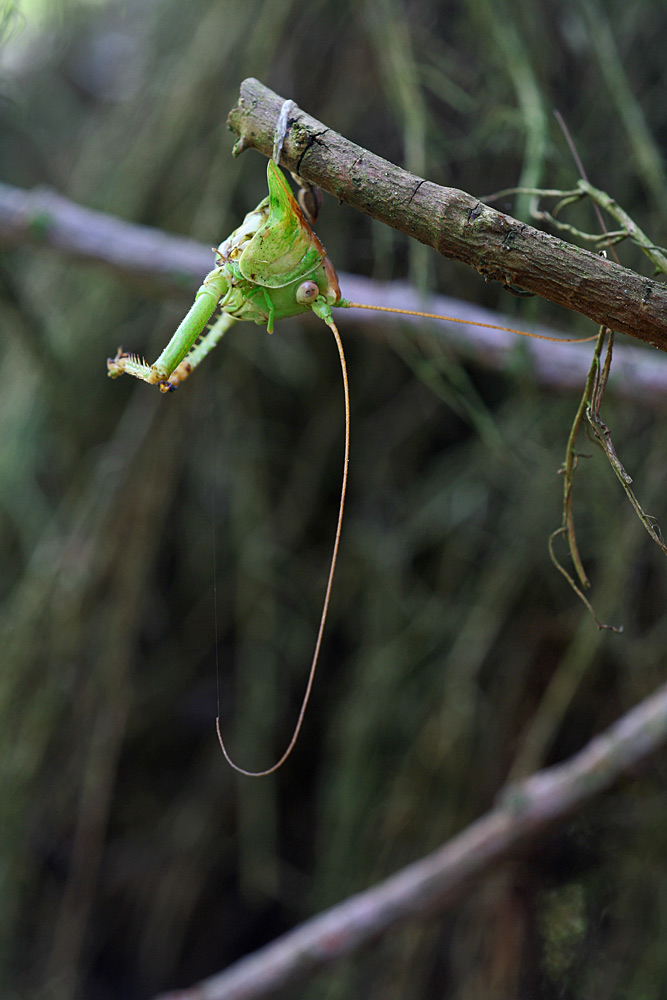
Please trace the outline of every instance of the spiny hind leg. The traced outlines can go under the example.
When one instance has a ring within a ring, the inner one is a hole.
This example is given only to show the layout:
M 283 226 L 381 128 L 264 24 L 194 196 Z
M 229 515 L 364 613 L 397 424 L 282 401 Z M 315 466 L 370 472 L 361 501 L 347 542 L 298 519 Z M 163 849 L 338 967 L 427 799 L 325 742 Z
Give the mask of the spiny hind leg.
M 216 309 L 220 300 L 228 292 L 229 282 L 223 269 L 217 266 L 207 276 L 197 292 L 194 302 L 167 345 L 153 365 L 148 364 L 136 355 L 130 354 L 120 349 L 115 357 L 107 360 L 108 376 L 115 378 L 126 373 L 152 384 L 159 384 L 162 391 L 170 391 L 184 376 L 180 376 L 174 384 L 170 381 L 173 374 L 188 357 Z M 197 357 L 195 365 L 190 361 L 190 369 L 195 366 L 210 348 Z M 213 342 L 218 341 L 226 326 Z
M 160 383 L 165 376 L 154 366 L 148 364 L 145 360 L 136 355 L 124 351 L 120 346 L 115 357 L 107 359 L 107 366 L 109 377 L 114 378 L 126 373 L 152 384 Z
M 187 355 L 174 370 L 166 381 L 161 383 L 160 388 L 162 392 L 174 391 L 191 373 L 214 348 L 227 331 L 238 321 L 225 313 L 221 313 L 216 320 L 207 327 L 195 342 Z

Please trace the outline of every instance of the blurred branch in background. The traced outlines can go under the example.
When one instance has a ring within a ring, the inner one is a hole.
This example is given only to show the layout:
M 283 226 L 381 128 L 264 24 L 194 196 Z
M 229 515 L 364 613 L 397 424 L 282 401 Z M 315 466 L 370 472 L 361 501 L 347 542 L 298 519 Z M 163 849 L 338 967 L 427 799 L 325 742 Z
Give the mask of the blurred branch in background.
M 104 265 L 121 278 L 161 294 L 191 296 L 212 264 L 211 250 L 195 241 L 124 221 L 76 204 L 51 190 L 25 191 L 0 184 L 0 244 L 7 247 L 29 245 L 52 250 L 84 262 Z M 504 370 L 518 348 L 515 335 L 473 326 L 477 323 L 506 325 L 507 316 L 449 297 L 423 294 L 404 282 L 382 283 L 360 276 L 338 273 L 344 296 L 351 300 L 409 310 L 423 310 L 468 321 L 472 326 L 464 329 L 460 324 L 431 322 L 415 317 L 386 314 L 380 316 L 361 310 L 341 310 L 336 316 L 343 328 L 346 322 L 371 329 L 375 338 L 396 327 L 440 330 L 461 356 L 492 370 Z M 667 359 L 637 347 L 621 346 L 615 350 L 616 364 L 609 387 L 622 397 L 640 400 L 645 404 L 662 407 L 667 393 Z M 546 387 L 564 390 L 580 388 L 587 372 L 591 347 L 529 340 L 520 345 L 538 382 Z M 557 338 L 559 332 L 542 324 L 526 324 L 530 331 Z M 114 345 L 100 345 L 110 351 Z
M 502 790 L 499 805 L 432 854 L 413 863 L 374 888 L 358 894 L 303 924 L 257 953 L 246 958 L 220 974 L 179 992 L 163 994 L 159 1000 L 257 1000 L 310 976 L 326 965 L 332 964 L 403 923 L 432 918 L 453 905 L 473 882 L 519 851 L 526 851 L 534 839 L 562 822 L 656 752 L 667 741 L 667 686 L 662 687 L 567 761 Z

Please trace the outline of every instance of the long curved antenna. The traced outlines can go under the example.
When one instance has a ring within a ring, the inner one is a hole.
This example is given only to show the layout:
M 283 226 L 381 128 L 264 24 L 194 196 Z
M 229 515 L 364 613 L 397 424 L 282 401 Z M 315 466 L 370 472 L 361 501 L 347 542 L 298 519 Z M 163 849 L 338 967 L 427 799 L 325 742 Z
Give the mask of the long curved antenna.
M 255 771 L 246 770 L 238 765 L 231 759 L 221 735 L 220 718 L 216 718 L 216 730 L 223 754 L 228 764 L 238 773 L 251 777 L 260 777 L 269 775 L 278 770 L 290 756 L 299 737 L 312 689 L 321 646 L 323 633 L 327 617 L 341 533 L 348 477 L 350 433 L 350 410 L 348 377 L 344 351 L 338 330 L 332 319 L 328 324 L 334 335 L 339 356 L 343 383 L 345 410 L 345 439 L 343 472 L 338 516 L 334 543 L 328 578 L 316 642 L 305 691 L 295 728 L 287 748 L 277 762 L 265 770 Z
M 349 307 L 379 311 L 442 320 L 450 322 L 513 333 L 523 336 L 560 343 L 588 342 L 597 339 L 598 334 L 589 337 L 579 338 L 567 338 L 555 337 L 482 322 L 411 310 L 346 301 L 344 306 Z

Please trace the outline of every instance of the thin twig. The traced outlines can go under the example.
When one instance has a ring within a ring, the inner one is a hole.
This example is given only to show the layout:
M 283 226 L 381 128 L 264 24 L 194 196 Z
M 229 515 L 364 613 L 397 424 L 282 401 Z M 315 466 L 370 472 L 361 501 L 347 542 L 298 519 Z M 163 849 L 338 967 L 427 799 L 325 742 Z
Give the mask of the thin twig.
M 601 417 L 601 406 L 609 377 L 613 347 L 613 333 L 610 332 L 604 366 L 600 370 L 598 353 L 597 358 L 596 376 L 589 404 L 586 409 L 586 416 L 595 440 L 605 453 L 616 475 L 642 524 L 649 535 L 665 555 L 667 555 L 667 546 L 663 540 L 660 528 L 655 517 L 646 513 L 639 502 L 631 486 L 633 480 L 622 464 L 613 444 L 610 429 Z
M 578 181 L 576 190 L 564 191 L 553 189 L 547 189 L 512 187 L 486 195 L 484 200 L 490 202 L 518 194 L 529 194 L 537 198 L 551 199 L 558 198 L 558 203 L 551 211 L 535 207 L 532 211 L 533 218 L 547 222 L 559 230 L 575 237 L 581 241 L 600 246 L 617 244 L 626 239 L 631 239 L 650 260 L 658 274 L 667 274 L 667 250 L 654 244 L 621 206 L 605 192 L 593 186 L 584 177 Z M 563 209 L 582 200 L 585 196 L 590 198 L 600 219 L 600 209 L 604 209 L 622 228 L 609 233 L 602 222 L 602 233 L 589 233 L 558 218 Z M 654 285 L 647 278 L 644 296 L 652 296 Z
M 591 400 L 596 399 L 596 393 L 601 384 L 599 361 L 605 338 L 608 332 L 611 339 L 612 335 L 603 325 L 600 330 L 585 386 L 570 432 L 566 448 L 566 457 L 561 471 L 564 477 L 563 510 L 561 526 L 549 535 L 548 549 L 551 562 L 564 577 L 585 606 L 600 630 L 606 629 L 616 633 L 623 633 L 623 627 L 606 624 L 599 619 L 592 604 L 583 591 L 591 586 L 583 565 L 576 540 L 573 511 L 573 480 L 578 460 L 576 449 L 576 440 L 584 418 L 590 419 Z M 561 536 L 565 536 L 579 583 L 574 578 L 562 564 L 555 551 L 555 540 Z M 606 386 L 610 371 L 611 353 L 608 351 L 601 392 Z
M 572 505 L 573 495 L 573 478 L 577 465 L 576 440 L 590 402 L 605 334 L 605 328 L 601 327 L 593 358 L 579 405 L 572 424 L 567 442 L 565 459 L 561 470 L 564 481 L 562 517 L 561 526 L 553 532 L 549 538 L 549 553 L 552 563 L 566 579 L 588 609 L 599 628 L 603 627 L 596 615 L 592 606 L 581 589 L 589 589 L 590 583 L 581 559 L 576 538 Z M 554 542 L 561 534 L 566 538 L 573 564 L 579 581 L 578 585 L 556 556 Z

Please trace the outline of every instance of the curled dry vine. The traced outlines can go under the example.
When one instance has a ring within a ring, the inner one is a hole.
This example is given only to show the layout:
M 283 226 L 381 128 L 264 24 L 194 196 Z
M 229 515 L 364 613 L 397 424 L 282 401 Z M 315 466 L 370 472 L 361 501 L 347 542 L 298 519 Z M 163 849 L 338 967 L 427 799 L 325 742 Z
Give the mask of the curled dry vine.
M 656 519 L 645 512 L 632 488 L 633 480 L 618 457 L 608 425 L 601 418 L 601 408 L 611 369 L 615 331 L 601 324 L 584 390 L 568 438 L 564 463 L 561 470 L 564 480 L 562 524 L 549 537 L 549 552 L 552 562 L 582 601 L 600 629 L 622 632 L 623 628 L 602 623 L 584 592 L 591 586 L 581 558 L 575 532 L 573 509 L 573 480 L 578 461 L 576 441 L 585 417 L 589 434 L 606 455 L 633 508 L 650 537 L 667 556 L 667 549 Z M 623 209 L 610 196 L 591 185 L 587 178 L 581 178 L 576 189 L 570 191 L 539 189 L 508 189 L 490 196 L 490 200 L 514 192 L 530 194 L 537 198 L 557 198 L 557 204 L 551 212 L 537 206 L 533 208 L 533 217 L 551 223 L 561 230 L 600 247 L 606 244 L 613 250 L 614 246 L 626 239 L 631 239 L 653 263 L 657 273 L 667 273 L 667 259 L 664 249 L 656 246 Z M 600 209 L 606 210 L 622 228 L 609 232 L 604 226 L 601 234 L 588 233 L 558 218 L 561 211 L 585 197 L 591 199 L 599 216 Z M 576 578 L 565 567 L 555 553 L 554 542 L 561 535 L 566 539 Z M 606 339 L 607 345 L 603 364 L 601 358 Z M 651 297 L 651 287 L 647 286 L 646 295 Z

